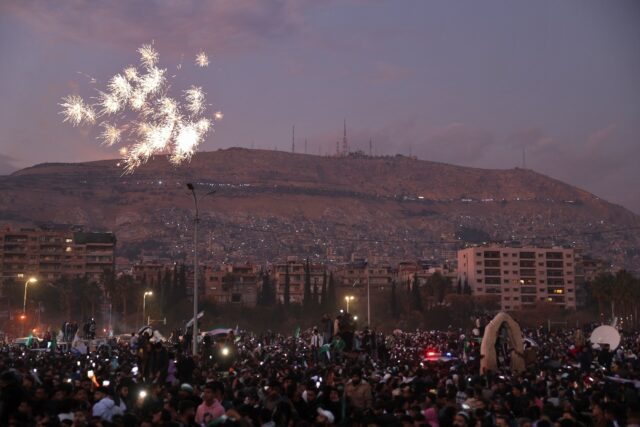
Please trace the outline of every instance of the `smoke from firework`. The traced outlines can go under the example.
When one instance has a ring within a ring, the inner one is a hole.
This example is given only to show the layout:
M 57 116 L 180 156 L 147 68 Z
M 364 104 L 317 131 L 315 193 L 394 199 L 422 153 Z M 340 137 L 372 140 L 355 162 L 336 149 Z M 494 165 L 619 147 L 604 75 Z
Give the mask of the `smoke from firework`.
M 94 104 L 86 103 L 78 94 L 64 97 L 61 104 L 64 121 L 76 126 L 83 124 L 94 125 L 99 118 L 103 130 L 99 137 L 104 145 L 112 146 L 122 141 L 131 141 L 130 145 L 120 148 L 119 152 L 123 156 L 125 172 L 131 172 L 157 154 L 168 154 L 172 163 L 177 164 L 190 159 L 213 125 L 209 119 L 202 117 L 206 107 L 205 94 L 201 88 L 193 85 L 183 92 L 183 102 L 169 96 L 166 78 L 166 70 L 158 67 L 159 55 L 152 45 L 144 45 L 139 48 L 141 67 L 129 66 L 110 78 L 105 91 L 99 91 Z M 208 67 L 209 59 L 203 51 L 196 56 L 196 64 L 200 67 Z M 222 118 L 216 114 L 216 119 Z

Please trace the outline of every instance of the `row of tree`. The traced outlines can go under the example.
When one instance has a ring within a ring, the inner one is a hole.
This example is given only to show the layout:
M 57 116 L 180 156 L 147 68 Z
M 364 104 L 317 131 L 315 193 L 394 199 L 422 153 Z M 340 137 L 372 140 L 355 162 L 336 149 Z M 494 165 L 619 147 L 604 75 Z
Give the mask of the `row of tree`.
M 592 281 L 587 284 L 587 296 L 591 296 L 595 301 L 590 301 L 597 305 L 600 314 L 610 314 L 612 318 L 615 317 L 633 316 L 633 320 L 636 325 L 638 324 L 638 306 L 640 303 L 640 279 L 630 272 L 626 270 L 621 270 L 615 273 L 608 272 L 601 273 Z

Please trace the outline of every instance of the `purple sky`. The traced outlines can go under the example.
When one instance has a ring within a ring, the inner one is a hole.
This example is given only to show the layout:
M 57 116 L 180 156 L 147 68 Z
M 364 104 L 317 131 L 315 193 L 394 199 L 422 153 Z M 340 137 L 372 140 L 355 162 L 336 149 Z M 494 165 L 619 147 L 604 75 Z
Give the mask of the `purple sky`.
M 542 0 L 530 1 L 443 1 L 191 0 L 170 1 L 76 0 L 63 2 L 43 0 L 1 0 L 0 13 L 0 174 L 43 161 L 82 161 L 117 157 L 117 149 L 101 147 L 95 139 L 96 129 L 72 127 L 62 123 L 58 104 L 63 96 L 74 93 L 89 97 L 96 94 L 86 75 L 96 78 L 99 85 L 127 65 L 138 63 L 136 48 L 153 40 L 160 54 L 160 65 L 174 71 L 181 60 L 180 80 L 203 86 L 213 110 L 221 109 L 225 116 L 201 148 L 206 151 L 235 146 L 291 150 L 291 126 L 295 124 L 300 152 L 307 137 L 309 154 L 334 152 L 346 116 L 351 147 L 367 151 L 370 137 L 376 154 L 412 153 L 423 159 L 484 168 L 510 168 L 522 164 L 522 148 L 526 147 L 527 167 L 583 188 L 640 213 L 640 31 L 640 3 L 635 0 L 605 1 Z M 193 57 L 202 48 L 210 55 L 211 65 L 203 70 L 193 66 Z

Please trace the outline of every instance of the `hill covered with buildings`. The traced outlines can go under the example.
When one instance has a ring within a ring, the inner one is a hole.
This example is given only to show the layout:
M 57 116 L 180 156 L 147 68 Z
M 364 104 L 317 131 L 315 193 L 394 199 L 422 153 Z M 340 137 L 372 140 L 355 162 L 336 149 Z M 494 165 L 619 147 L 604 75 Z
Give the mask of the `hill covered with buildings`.
M 190 163 L 177 168 L 159 156 L 127 176 L 117 160 L 69 164 L 40 164 L 0 178 L 0 224 L 7 228 L 51 223 L 80 225 L 92 231 L 113 231 L 118 238 L 117 256 L 136 260 L 142 254 L 173 259 L 187 259 L 192 252 L 193 199 L 185 183 L 194 182 L 200 199 L 200 250 L 204 261 L 272 261 L 289 255 L 340 262 L 355 254 L 377 260 L 416 259 L 455 260 L 455 251 L 469 244 L 488 242 L 544 246 L 570 245 L 611 262 L 614 266 L 640 270 L 640 218 L 629 211 L 572 186 L 527 169 L 489 170 L 463 167 L 403 157 L 371 157 L 360 155 L 327 157 L 262 150 L 232 149 L 198 153 Z

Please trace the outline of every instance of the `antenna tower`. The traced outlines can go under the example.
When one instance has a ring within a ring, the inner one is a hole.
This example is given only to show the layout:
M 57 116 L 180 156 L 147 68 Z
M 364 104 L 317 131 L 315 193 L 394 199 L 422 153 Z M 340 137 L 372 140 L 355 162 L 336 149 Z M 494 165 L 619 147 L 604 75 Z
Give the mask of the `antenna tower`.
M 343 155 L 346 156 L 349 154 L 349 148 L 347 138 L 346 118 L 345 117 L 344 122 L 343 136 L 342 145 Z

